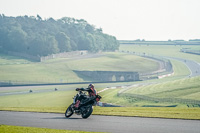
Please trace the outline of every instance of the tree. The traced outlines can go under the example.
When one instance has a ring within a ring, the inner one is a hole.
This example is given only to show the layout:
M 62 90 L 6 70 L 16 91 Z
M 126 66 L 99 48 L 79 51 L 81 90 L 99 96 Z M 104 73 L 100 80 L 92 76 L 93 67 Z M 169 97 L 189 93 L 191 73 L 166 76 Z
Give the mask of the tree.
M 19 27 L 12 27 L 10 32 L 8 33 L 9 43 L 10 47 L 9 45 L 11 51 L 18 51 L 18 52 L 26 50 L 27 46 L 26 44 L 27 44 L 26 42 L 27 34 L 26 32 L 22 30 L 20 25 L 17 26 Z
M 74 51 L 78 50 L 77 45 L 72 39 L 70 39 L 70 43 L 71 45 L 72 51 Z
M 52 53 L 54 54 L 59 52 L 58 45 L 58 44 L 54 36 L 48 35 L 46 38 L 45 42 L 45 46 L 47 49 L 47 54 Z
M 65 52 L 79 50 L 87 50 L 91 52 L 104 51 L 113 51 L 119 48 L 119 44 L 115 37 L 108 35 L 103 33 L 101 28 L 99 29 L 95 28 L 95 26 L 91 25 L 83 19 L 78 20 L 73 18 L 66 17 L 56 20 L 52 18 L 47 19 L 43 21 L 41 16 L 37 15 L 37 17 L 32 16 L 28 17 L 29 16 L 8 17 L 2 14 L 0 17 L 0 45 L 1 51 L 11 51 L 29 54 L 31 55 L 42 56 L 60 52 Z
M 86 48 L 90 50 L 88 51 L 94 52 L 98 51 L 98 49 L 96 45 L 96 41 L 94 36 L 92 34 L 88 33 L 86 39 L 87 37 L 88 43 L 88 48 Z
M 85 28 L 86 32 L 93 33 L 95 28 L 94 27 L 94 26 L 87 24 Z
M 44 45 L 44 41 L 42 37 L 39 35 L 37 35 L 30 43 L 29 49 L 29 53 L 32 55 L 39 56 L 43 56 L 43 50 L 42 46 Z
M 62 52 L 66 52 L 71 51 L 70 38 L 63 32 L 61 32 L 56 35 L 56 39 L 58 43 L 58 47 L 61 53 Z
M 99 51 L 103 51 L 104 50 L 106 46 L 105 45 L 105 40 L 102 35 L 96 34 L 95 35 L 95 40 L 96 46 Z
M 53 54 L 58 53 L 59 49 L 58 50 L 58 45 L 56 40 L 55 37 L 48 35 L 44 36 L 38 36 L 34 39 L 31 42 L 31 44 L 29 50 L 30 50 L 30 54 L 40 56 L 46 56 L 50 54 Z
M 38 15 L 37 16 L 38 20 L 40 20 L 41 22 L 42 18 Z

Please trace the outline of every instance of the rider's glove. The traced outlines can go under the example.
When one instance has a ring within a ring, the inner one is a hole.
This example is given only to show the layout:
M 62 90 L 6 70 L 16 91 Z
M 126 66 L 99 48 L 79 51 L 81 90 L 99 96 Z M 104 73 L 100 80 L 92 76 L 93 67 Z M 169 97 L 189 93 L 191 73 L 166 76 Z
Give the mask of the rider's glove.
M 79 90 L 83 91 L 85 89 L 83 88 L 76 88 L 76 91 L 80 91 Z

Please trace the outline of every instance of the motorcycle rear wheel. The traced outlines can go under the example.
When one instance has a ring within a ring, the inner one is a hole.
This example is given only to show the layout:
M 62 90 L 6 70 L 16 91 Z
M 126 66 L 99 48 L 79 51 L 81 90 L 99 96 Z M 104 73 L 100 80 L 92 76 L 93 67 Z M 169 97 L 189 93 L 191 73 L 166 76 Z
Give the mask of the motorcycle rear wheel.
M 92 114 L 93 110 L 92 106 L 87 107 L 89 108 L 84 109 L 84 111 L 82 113 L 82 118 L 86 119 Z
M 73 112 L 74 114 L 72 107 L 72 103 L 67 109 L 65 113 L 65 117 L 68 118 L 73 115 Z

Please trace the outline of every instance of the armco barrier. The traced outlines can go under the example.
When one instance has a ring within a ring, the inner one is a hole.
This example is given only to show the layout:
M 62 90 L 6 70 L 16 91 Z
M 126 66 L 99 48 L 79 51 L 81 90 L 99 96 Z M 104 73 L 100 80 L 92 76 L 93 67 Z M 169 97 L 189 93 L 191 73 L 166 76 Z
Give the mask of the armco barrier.
M 175 73 L 173 72 L 174 73 L 164 75 L 158 76 L 159 79 L 171 76 Z

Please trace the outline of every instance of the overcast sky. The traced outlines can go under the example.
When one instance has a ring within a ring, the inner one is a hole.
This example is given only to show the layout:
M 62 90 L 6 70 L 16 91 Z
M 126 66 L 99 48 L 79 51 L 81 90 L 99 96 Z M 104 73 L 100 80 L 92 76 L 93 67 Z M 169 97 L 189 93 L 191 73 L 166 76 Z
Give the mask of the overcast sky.
M 115 36 L 120 40 L 133 40 L 137 39 L 154 40 L 167 40 L 184 39 L 184 40 L 200 38 L 200 0 L 0 0 L 0 14 L 3 14 L 7 16 L 22 16 L 26 15 L 31 16 L 37 16 L 38 13 L 44 20 L 50 17 L 55 19 L 59 19 L 63 17 L 72 17 L 76 19 L 84 19 L 89 23 L 96 26 L 98 28 L 102 27 L 103 32 Z

